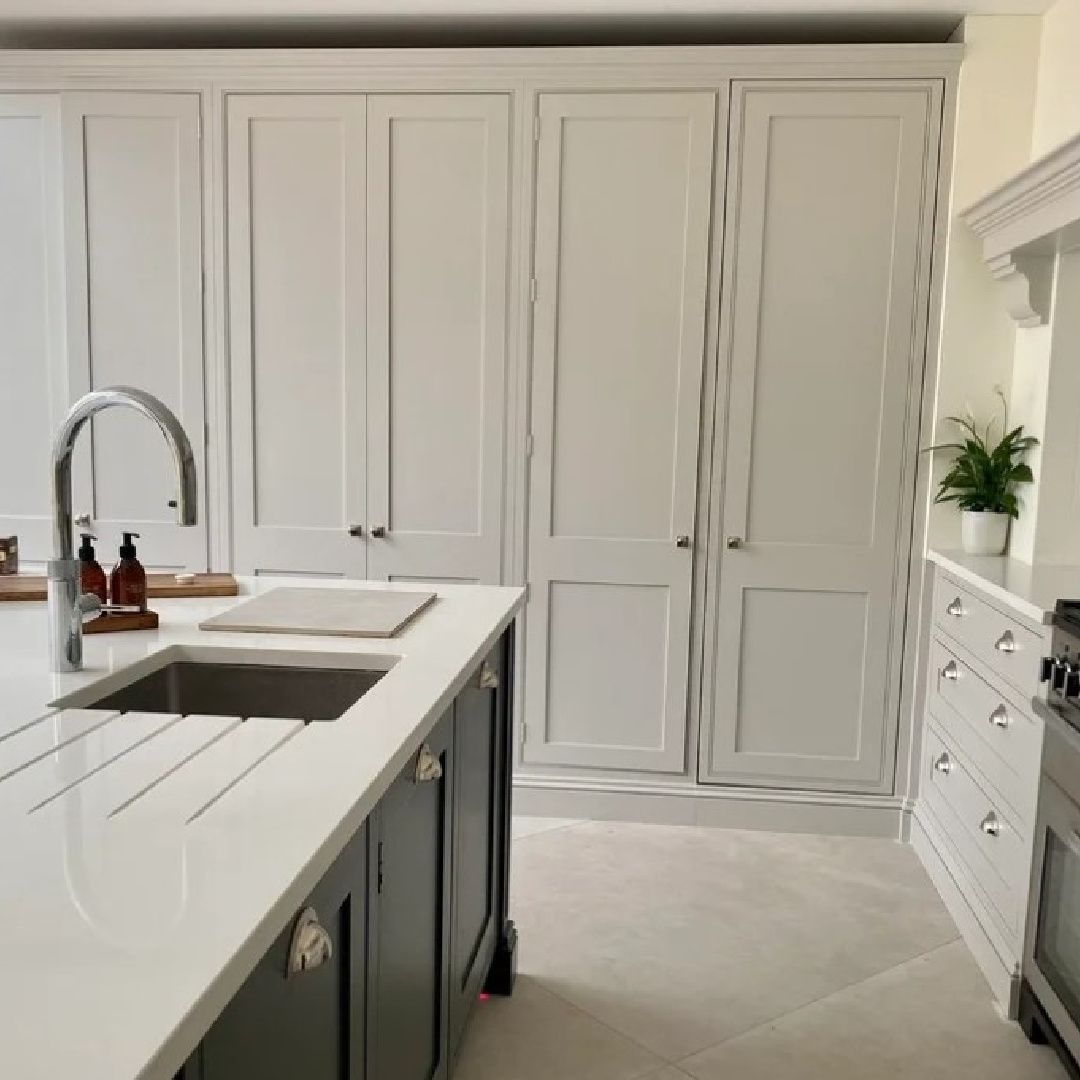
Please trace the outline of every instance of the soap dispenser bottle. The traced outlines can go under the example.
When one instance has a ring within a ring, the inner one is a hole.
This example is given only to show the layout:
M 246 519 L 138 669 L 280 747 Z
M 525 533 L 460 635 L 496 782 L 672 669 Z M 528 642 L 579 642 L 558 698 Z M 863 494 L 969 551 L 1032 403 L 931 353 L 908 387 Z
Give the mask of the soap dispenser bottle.
M 140 534 L 124 531 L 122 544 L 119 549 L 119 560 L 111 573 L 111 598 L 113 604 L 137 606 L 140 611 L 146 611 L 146 572 L 136 557 L 136 549 L 132 541 L 133 537 L 138 538 Z
M 97 595 L 103 604 L 108 600 L 108 585 L 106 576 L 103 569 L 96 559 L 92 541 L 97 540 L 95 535 L 88 533 L 81 533 L 81 545 L 78 552 L 80 563 L 81 593 Z

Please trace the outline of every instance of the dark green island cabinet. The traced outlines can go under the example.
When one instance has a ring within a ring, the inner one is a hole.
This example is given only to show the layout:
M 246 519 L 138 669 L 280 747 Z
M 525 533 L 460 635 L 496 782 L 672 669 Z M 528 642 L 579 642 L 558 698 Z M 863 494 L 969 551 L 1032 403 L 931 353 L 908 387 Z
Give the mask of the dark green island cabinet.
M 516 932 L 507 915 L 509 876 L 513 625 L 469 678 L 453 703 L 203 1039 L 179 1075 L 186 1080 L 449 1080 L 473 1004 L 480 993 L 511 994 L 516 962 Z

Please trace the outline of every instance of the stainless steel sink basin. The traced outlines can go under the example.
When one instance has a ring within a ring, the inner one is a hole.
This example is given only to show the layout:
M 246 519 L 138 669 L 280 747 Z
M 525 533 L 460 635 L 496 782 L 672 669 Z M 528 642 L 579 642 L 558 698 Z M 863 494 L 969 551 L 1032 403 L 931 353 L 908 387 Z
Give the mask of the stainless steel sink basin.
M 243 717 L 277 717 L 319 721 L 336 720 L 386 674 L 385 670 L 362 667 L 325 667 L 294 663 L 247 663 L 226 658 L 210 660 L 182 653 L 171 658 L 161 654 L 54 703 L 55 707 L 188 715 L 195 714 Z M 211 650 L 218 657 L 228 650 Z

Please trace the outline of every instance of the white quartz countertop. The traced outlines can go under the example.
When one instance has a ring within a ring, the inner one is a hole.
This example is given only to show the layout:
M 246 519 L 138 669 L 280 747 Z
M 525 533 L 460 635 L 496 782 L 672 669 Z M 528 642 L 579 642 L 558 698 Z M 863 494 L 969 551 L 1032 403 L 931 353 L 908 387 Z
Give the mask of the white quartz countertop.
M 926 557 L 949 574 L 977 588 L 1035 622 L 1049 624 L 1058 599 L 1080 599 L 1080 566 L 1027 563 L 1016 559 L 1004 557 L 970 556 L 960 552 L 931 550 Z
M 0 1075 L 15 1080 L 170 1080 L 434 725 L 524 602 L 524 589 L 440 586 L 437 601 L 395 638 L 380 640 L 199 631 L 197 623 L 258 592 L 297 581 L 242 578 L 240 598 L 152 600 L 162 620 L 158 630 L 86 637 L 84 672 L 62 676 L 48 672 L 45 604 L 0 603 Z M 212 649 L 235 661 L 272 663 L 275 652 L 290 653 L 293 662 L 390 670 L 337 721 L 307 724 L 289 720 L 183 717 L 50 708 L 50 703 L 121 671 L 165 649 L 198 659 Z M 304 587 L 360 587 L 358 582 L 304 580 Z M 410 588 L 363 582 L 362 588 Z

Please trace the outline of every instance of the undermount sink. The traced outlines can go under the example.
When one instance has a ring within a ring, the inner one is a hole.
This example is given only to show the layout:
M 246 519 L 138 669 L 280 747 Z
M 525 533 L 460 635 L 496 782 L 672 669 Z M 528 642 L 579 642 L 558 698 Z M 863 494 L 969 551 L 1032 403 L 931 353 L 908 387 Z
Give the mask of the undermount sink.
M 209 659 L 195 654 L 210 652 L 216 657 L 229 650 L 186 650 L 171 656 L 174 650 L 169 650 L 55 702 L 53 707 L 170 714 L 292 718 L 310 722 L 336 720 L 384 676 L 387 670 L 373 667 L 330 667 L 301 662 L 304 654 L 280 654 L 279 662 L 245 662 L 231 658 Z

